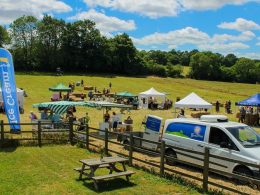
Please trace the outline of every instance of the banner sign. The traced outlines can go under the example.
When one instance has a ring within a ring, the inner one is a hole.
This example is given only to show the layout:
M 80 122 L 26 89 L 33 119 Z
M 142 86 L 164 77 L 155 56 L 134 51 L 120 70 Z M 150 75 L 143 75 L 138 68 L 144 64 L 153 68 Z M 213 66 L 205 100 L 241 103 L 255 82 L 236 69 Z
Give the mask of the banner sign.
M 17 125 L 15 124 L 10 125 L 11 129 L 11 132 L 15 133 L 19 133 L 20 131 L 20 124 L 19 126 L 20 120 L 19 105 L 17 99 L 16 87 L 14 71 L 12 57 L 8 50 L 1 48 L 0 49 L 0 79 L 2 91 L 2 100 L 3 98 L 5 112 L 7 116 L 9 123 L 18 123 Z

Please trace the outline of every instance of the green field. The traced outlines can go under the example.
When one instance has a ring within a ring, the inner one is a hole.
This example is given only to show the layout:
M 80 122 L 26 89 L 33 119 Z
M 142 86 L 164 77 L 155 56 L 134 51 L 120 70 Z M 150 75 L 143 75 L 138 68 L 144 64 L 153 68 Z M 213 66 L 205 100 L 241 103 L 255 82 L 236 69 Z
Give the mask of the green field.
M 231 100 L 233 113 L 227 116 L 232 120 L 237 120 L 235 117 L 235 111 L 239 109 L 234 106 L 234 102 L 242 100 L 260 91 L 260 85 L 252 84 L 231 83 L 208 81 L 203 81 L 188 79 L 176 79 L 170 78 L 148 77 L 139 78 L 116 76 L 81 76 L 77 75 L 56 77 L 58 76 L 43 75 L 37 74 L 34 75 L 16 74 L 17 87 L 26 89 L 28 96 L 25 100 L 25 114 L 22 115 L 22 122 L 29 121 L 29 113 L 31 109 L 38 113 L 37 109 L 32 109 L 32 104 L 49 101 L 52 93 L 47 89 L 50 87 L 60 82 L 62 82 L 67 85 L 71 82 L 76 82 L 83 79 L 85 85 L 96 86 L 98 90 L 102 91 L 104 87 L 107 89 L 110 81 L 112 84 L 112 92 L 117 92 L 128 91 L 137 94 L 150 88 L 153 87 L 159 91 L 169 93 L 168 98 L 175 101 L 177 97 L 183 98 L 190 93 L 194 92 L 209 102 L 215 102 L 218 100 L 223 103 L 228 100 Z M 158 115 L 165 119 L 174 117 L 173 109 L 168 110 L 160 110 L 156 111 L 146 110 L 133 110 L 130 114 L 134 121 L 134 129 L 137 130 L 141 128 L 141 122 L 146 114 L 151 114 Z M 87 111 L 91 117 L 90 126 L 97 127 L 98 123 L 102 121 L 102 112 L 103 111 L 91 108 L 78 108 L 77 111 L 76 116 L 80 117 L 85 115 Z M 87 93 L 82 87 L 76 87 L 76 91 Z M 224 114 L 224 108 L 221 108 L 221 113 Z M 190 114 L 190 110 L 186 110 L 186 114 Z M 212 109 L 212 113 L 214 114 L 216 110 Z M 127 113 L 124 117 L 125 119 L 128 115 Z
M 35 147 L 22 147 L 16 148 L 0 149 L 0 176 L 1 180 L 0 185 L 0 194 L 72 194 L 100 194 L 95 192 L 92 181 L 78 181 L 79 174 L 72 169 L 81 165 L 77 162 L 81 159 L 99 157 L 97 154 L 88 152 L 86 150 L 70 146 L 46 146 L 41 148 Z M 157 177 L 143 171 L 130 168 L 127 170 L 133 170 L 137 173 L 130 178 L 131 183 L 126 182 L 125 178 L 121 178 L 100 183 L 100 192 L 104 192 L 103 194 L 156 194 L 199 194 L 198 192 L 189 187 L 180 185 L 173 181 Z M 108 170 L 104 169 L 98 172 L 98 174 L 107 174 Z

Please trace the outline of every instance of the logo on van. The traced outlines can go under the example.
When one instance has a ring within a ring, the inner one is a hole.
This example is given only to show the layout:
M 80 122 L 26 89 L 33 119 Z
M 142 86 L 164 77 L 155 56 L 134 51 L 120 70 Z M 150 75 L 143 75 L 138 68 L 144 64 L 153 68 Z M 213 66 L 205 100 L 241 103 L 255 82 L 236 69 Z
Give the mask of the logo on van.
M 191 138 L 203 138 L 203 135 L 201 135 L 201 127 L 199 126 L 195 126 L 194 131 L 194 133 L 191 133 Z
M 171 125 L 170 123 L 166 130 L 166 133 L 169 134 L 175 135 L 180 137 L 189 138 L 200 141 L 203 141 L 204 139 L 206 128 L 206 126 L 202 125 L 191 124 L 185 123 L 172 123 Z

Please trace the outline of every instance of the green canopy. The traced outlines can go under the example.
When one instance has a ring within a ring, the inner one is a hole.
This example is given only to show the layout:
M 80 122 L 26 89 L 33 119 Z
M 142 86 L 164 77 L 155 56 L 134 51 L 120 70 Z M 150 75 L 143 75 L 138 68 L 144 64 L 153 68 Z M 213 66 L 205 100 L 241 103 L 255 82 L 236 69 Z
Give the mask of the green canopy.
M 55 86 L 48 89 L 51 91 L 64 92 L 62 91 L 67 92 L 71 91 L 71 88 L 70 88 L 66 86 L 62 83 L 60 83 Z
M 125 91 L 125 92 L 116 93 L 116 96 L 125 97 L 137 97 L 137 96 L 129 92 Z

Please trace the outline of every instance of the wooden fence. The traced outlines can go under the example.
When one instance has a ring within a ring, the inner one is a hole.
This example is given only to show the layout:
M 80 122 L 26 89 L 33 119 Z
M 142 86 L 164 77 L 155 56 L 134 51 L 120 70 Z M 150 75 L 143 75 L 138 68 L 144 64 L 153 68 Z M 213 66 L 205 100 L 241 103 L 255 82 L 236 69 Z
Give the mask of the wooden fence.
M 206 147 L 205 148 L 204 152 L 200 152 L 171 146 L 166 144 L 164 141 L 156 142 L 138 137 L 134 136 L 130 133 L 129 135 L 124 135 L 130 140 L 127 144 L 123 144 L 114 140 L 109 138 L 113 136 L 118 136 L 122 135 L 121 133 L 113 132 L 107 130 L 102 130 L 85 126 L 85 130 L 80 132 L 74 132 L 74 140 L 85 144 L 86 148 L 89 150 L 90 146 L 95 147 L 100 147 L 100 146 L 91 142 L 90 139 L 91 138 L 97 139 L 103 142 L 105 154 L 109 156 L 109 152 L 124 156 L 129 159 L 129 165 L 132 166 L 134 160 L 148 165 L 151 167 L 158 168 L 160 176 L 164 177 L 166 172 L 169 172 L 177 174 L 181 176 L 202 182 L 202 188 L 205 193 L 209 190 L 208 186 L 211 185 L 216 187 L 222 189 L 239 194 L 249 194 L 251 193 L 242 192 L 234 188 L 229 187 L 216 183 L 209 181 L 209 171 L 217 174 L 222 175 L 242 181 L 247 182 L 253 187 L 256 188 L 260 186 L 260 178 L 250 177 L 236 173 L 229 173 L 214 169 L 210 168 L 210 164 L 220 165 L 213 161 L 212 158 L 236 163 L 240 165 L 254 167 L 260 170 L 260 165 L 253 164 L 228 158 L 217 156 L 210 153 L 210 149 Z M 174 161 L 180 163 L 192 166 L 201 169 L 203 177 L 202 178 L 175 170 L 165 165 L 166 165 L 166 158 Z M 180 160 L 171 156 L 167 156 L 165 153 L 165 148 L 171 148 L 178 152 L 176 153 L 188 157 L 193 158 L 202 162 L 202 166 L 197 164 Z M 134 152 L 141 153 L 160 157 L 160 163 L 158 164 L 141 159 L 133 156 Z M 146 149 L 141 147 L 138 147 L 134 145 L 135 140 L 139 140 L 142 142 L 146 142 L 158 145 L 159 150 L 158 151 Z M 127 155 L 118 151 L 114 150 L 113 147 L 109 148 L 109 143 L 111 143 L 128 149 Z M 104 136 L 98 136 L 92 133 L 90 133 L 94 131 L 99 132 L 103 132 Z M 200 155 L 202 158 L 195 157 L 194 154 Z M 78 135 L 82 135 L 80 140 Z
M 260 178 L 250 177 L 236 173 L 229 173 L 210 168 L 210 164 L 220 165 L 213 161 L 213 159 L 223 160 L 229 162 L 233 162 L 240 165 L 254 167 L 260 170 L 260 165 L 253 164 L 214 155 L 210 153 L 210 149 L 206 147 L 205 148 L 204 152 L 200 152 L 171 146 L 166 144 L 164 141 L 156 142 L 137 137 L 130 133 L 129 135 L 124 135 L 129 141 L 126 145 L 110 138 L 122 135 L 121 133 L 114 132 L 88 127 L 88 125 L 81 125 L 81 131 L 78 131 L 79 125 L 75 124 L 71 121 L 66 124 L 61 124 L 67 128 L 51 129 L 46 130 L 42 128 L 45 125 L 55 125 L 55 123 L 42 123 L 40 120 L 36 123 L 21 123 L 22 126 L 37 126 L 36 130 L 25 130 L 20 133 L 23 134 L 30 133 L 38 135 L 36 137 L 26 138 L 6 138 L 5 135 L 10 133 L 5 130 L 5 126 L 9 126 L 11 124 L 0 121 L 0 136 L 1 134 L 0 145 L 9 139 L 23 141 L 35 141 L 40 148 L 43 140 L 54 140 L 52 139 L 45 139 L 41 136 L 47 133 L 62 133 L 66 132 L 68 136 L 66 140 L 71 144 L 75 144 L 75 142 L 82 143 L 89 151 L 90 147 L 99 147 L 101 146 L 96 144 L 89 138 L 93 138 L 100 141 L 104 146 L 105 155 L 112 153 L 123 156 L 129 159 L 129 167 L 134 165 L 133 161 L 137 161 L 148 165 L 153 168 L 158 168 L 160 177 L 164 177 L 168 173 L 173 173 L 185 178 L 193 179 L 202 183 L 202 188 L 205 193 L 209 190 L 208 186 L 211 185 L 216 187 L 222 189 L 239 194 L 251 194 L 230 187 L 209 181 L 209 172 L 215 173 L 239 180 L 247 182 L 255 188 L 260 187 Z M 198 168 L 202 171 L 202 178 L 176 170 L 166 165 L 166 159 Z M 201 165 L 196 164 L 184 161 L 165 154 L 165 148 L 171 148 L 177 151 L 177 155 L 181 155 L 201 161 Z M 155 156 L 160 158 L 160 163 L 158 164 L 144 160 L 133 155 L 134 153 L 138 153 L 142 154 Z M 158 145 L 159 150 L 150 150 L 137 146 L 134 144 L 136 140 Z M 127 153 L 123 153 L 112 148 L 114 147 L 109 147 L 109 143 L 122 147 L 127 148 Z M 103 132 L 104 136 L 99 136 L 99 132 Z M 195 158 L 194 154 L 201 156 Z

